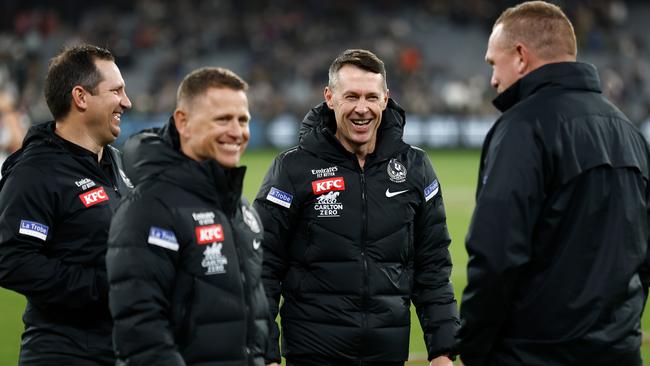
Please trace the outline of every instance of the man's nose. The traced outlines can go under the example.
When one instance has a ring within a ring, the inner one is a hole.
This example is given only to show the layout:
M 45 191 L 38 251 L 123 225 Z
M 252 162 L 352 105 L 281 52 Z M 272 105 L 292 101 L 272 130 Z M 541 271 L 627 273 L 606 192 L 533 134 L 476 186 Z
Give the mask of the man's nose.
M 243 134 L 243 127 L 242 127 L 237 119 L 232 119 L 229 123 L 228 133 L 232 136 L 238 138 L 240 138 Z
M 366 99 L 362 98 L 360 98 L 355 105 L 355 112 L 362 114 L 367 112 L 369 108 L 368 107 L 368 103 Z
M 123 96 L 121 99 L 120 103 L 122 107 L 126 109 L 130 109 L 132 106 L 132 104 L 129 98 L 125 92 Z

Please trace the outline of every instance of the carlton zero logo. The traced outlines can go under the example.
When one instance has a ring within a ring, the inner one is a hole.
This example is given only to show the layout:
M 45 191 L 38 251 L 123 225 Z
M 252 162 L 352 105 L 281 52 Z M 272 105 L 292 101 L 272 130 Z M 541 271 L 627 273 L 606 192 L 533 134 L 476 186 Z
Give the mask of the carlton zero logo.
M 314 195 L 320 195 L 332 191 L 341 191 L 345 190 L 345 183 L 343 177 L 335 177 L 314 181 L 312 181 L 312 187 Z
M 224 241 L 224 236 L 223 232 L 222 225 L 218 224 L 212 224 L 214 225 L 200 226 L 195 228 L 197 243 L 200 245 L 210 244 L 211 243 Z
M 99 187 L 90 191 L 80 194 L 79 197 L 81 201 L 87 208 L 102 202 L 110 200 L 103 187 Z

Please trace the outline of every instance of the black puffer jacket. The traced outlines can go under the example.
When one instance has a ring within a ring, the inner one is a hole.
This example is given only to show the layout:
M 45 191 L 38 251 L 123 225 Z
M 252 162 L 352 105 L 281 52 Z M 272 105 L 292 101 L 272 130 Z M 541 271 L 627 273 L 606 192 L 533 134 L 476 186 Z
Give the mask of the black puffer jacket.
M 196 162 L 182 154 L 179 149 L 178 134 L 171 119 L 164 128 L 145 131 L 130 138 L 124 146 L 126 172 L 131 172 L 136 189 L 124 199 L 117 211 L 111 227 L 107 263 L 110 286 L 110 308 L 115 322 L 114 338 L 119 364 L 130 365 L 262 366 L 269 324 L 268 307 L 261 280 L 262 253 L 261 242 L 264 233 L 257 215 L 240 197 L 245 168 L 224 169 L 215 161 Z
M 483 147 L 475 212 L 467 239 L 469 257 L 468 282 L 461 308 L 463 325 L 459 334 L 461 356 L 466 365 L 640 365 L 639 349 L 641 342 L 640 319 L 650 278 L 648 274 L 649 204 L 649 149 L 641 133 L 601 93 L 596 69 L 591 65 L 573 62 L 546 65 L 530 73 L 499 95 L 494 104 L 504 113 L 489 132 Z
M 0 285 L 27 296 L 27 305 L 23 319 L 25 323 L 21 359 L 28 364 L 46 364 L 61 363 L 55 355 L 77 357 L 80 365 L 87 365 L 87 357 L 105 365 L 114 363 L 111 342 L 111 320 L 108 308 L 108 290 L 104 257 L 111 217 L 122 195 L 128 192 L 130 183 L 120 168 L 121 162 L 118 151 L 108 145 L 103 151 L 102 159 L 98 164 L 97 155 L 56 135 L 54 121 L 31 127 L 20 150 L 10 156 L 3 166 L 3 178 L 0 185 Z M 70 358 L 66 358 L 65 364 L 70 364 Z M 42 359 L 43 354 L 49 354 L 48 358 Z
M 311 111 L 303 122 L 300 146 L 280 154 L 275 160 L 266 177 L 255 202 L 265 227 L 264 281 L 273 316 L 277 315 L 280 293 L 285 298 L 281 313 L 283 336 L 283 355 L 289 359 L 327 360 L 330 364 L 403 362 L 408 358 L 411 300 L 416 306 L 430 358 L 448 351 L 452 344 L 458 322 L 456 303 L 449 278 L 451 263 L 448 251 L 449 239 L 440 185 L 426 153 L 401 141 L 405 112 L 391 99 L 379 130 L 376 152 L 368 156 L 362 171 L 354 154 L 347 152 L 333 135 L 336 128 L 334 114 L 324 103 Z M 280 361 L 276 328 L 266 361 Z

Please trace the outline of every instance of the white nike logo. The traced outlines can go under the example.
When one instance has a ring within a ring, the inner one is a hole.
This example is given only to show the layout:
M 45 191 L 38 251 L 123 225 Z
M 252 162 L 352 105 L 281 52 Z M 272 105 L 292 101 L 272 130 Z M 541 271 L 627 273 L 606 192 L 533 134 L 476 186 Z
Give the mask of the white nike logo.
M 390 198 L 406 192 L 409 190 L 395 191 L 397 192 L 390 192 L 390 191 L 388 188 L 385 193 L 386 197 Z
M 256 239 L 254 239 L 253 242 L 253 249 L 256 250 L 260 247 L 261 243 L 262 242 Z

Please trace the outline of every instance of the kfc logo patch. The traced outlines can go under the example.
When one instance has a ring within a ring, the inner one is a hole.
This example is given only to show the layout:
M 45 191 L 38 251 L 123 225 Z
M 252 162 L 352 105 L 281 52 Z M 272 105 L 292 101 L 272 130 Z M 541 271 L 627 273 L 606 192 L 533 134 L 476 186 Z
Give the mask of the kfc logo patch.
M 312 187 L 314 195 L 320 195 L 332 191 L 341 191 L 345 190 L 345 185 L 343 177 L 335 177 L 314 181 L 312 181 Z
M 212 243 L 216 242 L 220 242 L 224 240 L 224 236 L 223 232 L 222 225 L 218 224 L 212 224 L 214 225 L 200 226 L 195 228 L 196 237 L 198 245 L 203 245 Z
M 99 187 L 90 191 L 80 194 L 79 197 L 81 201 L 87 208 L 102 202 L 110 200 L 103 187 Z

